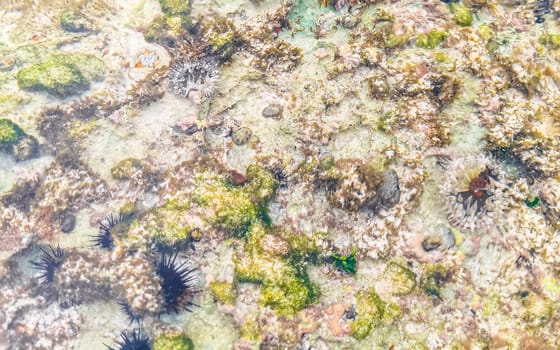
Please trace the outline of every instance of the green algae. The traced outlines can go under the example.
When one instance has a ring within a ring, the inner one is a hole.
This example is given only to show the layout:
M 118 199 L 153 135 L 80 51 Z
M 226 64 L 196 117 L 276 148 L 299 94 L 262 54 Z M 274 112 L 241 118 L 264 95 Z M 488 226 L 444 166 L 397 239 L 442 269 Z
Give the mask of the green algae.
M 433 30 L 428 33 L 424 33 L 420 34 L 416 37 L 416 46 L 422 48 L 433 49 L 440 45 L 444 40 L 447 36 L 447 34 L 441 31 Z
M 340 269 L 347 273 L 351 274 L 355 274 L 357 270 L 356 265 L 357 262 L 356 257 L 356 253 L 357 253 L 356 249 L 353 249 L 350 255 L 346 256 L 332 254 L 331 257 L 334 261 L 333 260 L 333 265 L 339 269 Z
M 103 61 L 91 55 L 83 54 L 59 54 L 51 55 L 43 61 L 30 65 L 19 70 L 16 76 L 19 88 L 30 90 L 44 90 L 59 97 L 65 97 L 82 92 L 89 88 L 89 81 L 103 78 L 105 67 Z
M 235 285 L 233 283 L 225 281 L 213 281 L 209 283 L 210 290 L 215 299 L 222 304 L 231 305 L 235 304 L 236 296 L 237 298 Z
M 138 172 L 142 170 L 144 166 L 141 160 L 134 158 L 128 158 L 118 162 L 118 163 L 111 168 L 111 174 L 114 179 L 119 180 L 126 180 L 131 178 Z
M 190 203 L 188 199 L 179 197 L 169 200 L 163 205 L 155 209 L 147 219 L 146 229 L 150 232 L 152 238 L 156 240 L 159 244 L 166 246 L 174 246 L 186 242 L 192 237 L 192 233 L 196 231 L 193 227 L 188 224 L 188 218 L 185 214 L 190 207 Z
M 9 151 L 12 149 L 13 145 L 17 142 L 18 138 L 24 134 L 24 132 L 19 126 L 8 119 L 0 119 L 0 150 Z
M 473 20 L 473 16 L 471 10 L 463 4 L 453 2 L 449 4 L 450 11 L 452 12 L 455 23 L 461 26 L 470 26 Z
M 257 223 L 251 227 L 242 253 L 238 254 L 234 259 L 236 279 L 240 282 L 258 283 L 261 287 L 261 296 L 259 303 L 265 306 L 269 306 L 276 310 L 279 315 L 292 316 L 318 299 L 319 295 L 319 290 L 310 280 L 305 269 L 305 264 L 301 255 L 288 258 L 267 249 L 263 245 L 265 239 L 270 233 L 264 225 Z
M 190 5 L 191 5 L 189 0 L 159 0 L 160 5 L 163 13 L 168 16 L 184 16 L 188 14 L 190 10 Z
M 273 196 L 276 190 L 278 183 L 272 174 L 258 166 L 252 165 L 247 168 L 247 176 L 249 183 L 242 187 L 233 186 L 223 179 L 213 176 L 199 179 L 200 184 L 194 192 L 193 199 L 199 206 L 209 208 L 213 210 L 213 214 L 208 218 L 209 222 L 216 227 L 225 231 L 236 237 L 243 237 L 254 223 L 260 220 L 269 221 L 268 215 L 266 209 L 268 202 Z
M 170 335 L 162 334 L 154 339 L 153 346 L 152 350 L 194 350 L 195 348 L 193 343 L 191 339 L 181 334 Z
M 539 37 L 539 43 L 543 45 L 547 46 L 553 49 L 557 49 L 560 48 L 560 34 L 556 34 L 546 33 L 548 34 L 544 34 Z
M 357 339 L 363 339 L 368 336 L 373 328 L 379 326 L 388 321 L 399 316 L 401 312 L 400 308 L 396 305 L 384 302 L 373 287 L 366 290 L 359 290 L 355 294 L 357 318 L 350 323 L 351 331 L 351 336 Z
M 421 287 L 424 292 L 429 295 L 441 298 L 441 289 L 444 283 L 447 281 L 449 272 L 442 264 L 427 264 L 424 268 L 421 283 Z

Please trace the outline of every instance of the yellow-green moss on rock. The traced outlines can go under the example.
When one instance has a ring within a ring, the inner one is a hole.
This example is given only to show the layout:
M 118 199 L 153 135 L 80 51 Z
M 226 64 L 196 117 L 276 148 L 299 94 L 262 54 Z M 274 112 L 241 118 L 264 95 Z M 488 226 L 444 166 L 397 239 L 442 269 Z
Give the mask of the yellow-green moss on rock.
M 8 119 L 0 119 L 0 150 L 5 150 L 3 151 L 11 150 L 12 146 L 16 143 L 19 137 L 24 134 L 23 130 L 19 126 Z
M 89 81 L 99 79 L 103 77 L 105 68 L 104 62 L 92 55 L 82 54 L 52 54 L 42 61 L 20 69 L 17 74 L 17 81 L 20 88 L 28 90 L 44 90 L 51 94 L 61 97 L 66 97 L 75 94 L 80 93 L 89 88 Z
M 236 294 L 236 289 L 234 284 L 230 282 L 224 281 L 213 281 L 209 283 L 210 290 L 217 301 L 223 304 L 227 305 L 231 305 L 235 304 Z
M 163 13 L 168 16 L 183 16 L 188 14 L 190 10 L 190 0 L 159 0 L 160 5 Z
M 447 34 L 441 31 L 433 30 L 428 33 L 424 33 L 420 34 L 416 37 L 416 46 L 422 48 L 433 49 L 440 45 L 447 36 Z
M 447 282 L 450 276 L 450 273 L 447 268 L 443 265 L 438 263 L 439 264 L 427 264 L 424 268 L 422 277 L 421 282 L 421 287 L 424 292 L 429 295 L 441 298 L 441 289 L 446 281 Z
M 241 282 L 257 283 L 261 285 L 261 297 L 259 301 L 262 305 L 273 307 L 280 315 L 291 316 L 316 301 L 319 295 L 319 290 L 310 280 L 305 269 L 305 264 L 301 257 L 290 256 L 286 257 L 276 255 L 265 247 L 265 239 L 271 235 L 267 228 L 261 223 L 257 223 L 252 226 L 247 238 L 243 251 L 234 258 L 236 279 Z
M 409 269 L 401 265 L 394 262 L 390 262 L 387 267 L 384 273 L 384 277 L 388 280 L 391 285 L 391 289 L 393 294 L 398 296 L 410 294 L 416 286 L 416 275 Z
M 547 46 L 553 49 L 557 49 L 560 48 L 560 34 L 556 34 L 546 33 L 548 34 L 541 35 L 539 38 L 539 43 L 543 45 Z
M 191 339 L 181 334 L 168 335 L 164 334 L 155 338 L 153 344 L 153 350 L 194 350 L 194 345 Z
M 207 220 L 216 227 L 229 233 L 236 237 L 243 237 L 248 231 L 253 223 L 261 219 L 267 220 L 266 207 L 269 201 L 273 196 L 277 187 L 277 182 L 273 175 L 258 166 L 249 166 L 247 170 L 247 176 L 249 183 L 242 187 L 237 187 L 230 184 L 223 178 L 210 174 L 203 174 L 199 180 L 199 184 L 193 194 L 193 199 L 199 206 L 209 208 L 212 212 Z
M 458 25 L 463 26 L 469 26 L 471 25 L 473 20 L 473 16 L 471 10 L 467 7 L 462 4 L 452 2 L 454 3 L 450 3 L 450 9 L 453 15 L 453 19 Z
M 398 316 L 401 312 L 398 306 L 392 304 L 388 304 L 382 300 L 373 287 L 366 290 L 361 290 L 355 293 L 357 318 L 350 323 L 351 331 L 352 336 L 357 339 L 363 339 L 368 336 L 373 328 Z
M 142 161 L 138 159 L 134 158 L 128 158 L 118 162 L 118 163 L 111 168 L 111 174 L 114 179 L 121 180 L 126 180 L 132 178 L 135 174 L 143 169 L 144 165 Z
M 189 223 L 187 212 L 190 207 L 189 201 L 185 198 L 175 198 L 167 201 L 164 205 L 155 209 L 146 219 L 147 223 L 146 228 L 157 242 L 165 246 L 174 246 L 185 242 L 191 237 L 192 233 L 196 231 Z

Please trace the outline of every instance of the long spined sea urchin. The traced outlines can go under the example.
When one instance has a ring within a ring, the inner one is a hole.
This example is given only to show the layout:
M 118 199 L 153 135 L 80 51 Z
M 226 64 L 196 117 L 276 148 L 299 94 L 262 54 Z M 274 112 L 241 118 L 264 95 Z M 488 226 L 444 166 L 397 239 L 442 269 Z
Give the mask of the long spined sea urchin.
M 180 96 L 188 98 L 190 93 L 198 92 L 207 97 L 211 97 L 215 93 L 219 76 L 216 62 L 209 58 L 204 59 L 183 61 L 176 62 L 171 68 L 169 74 L 169 87 L 171 91 Z

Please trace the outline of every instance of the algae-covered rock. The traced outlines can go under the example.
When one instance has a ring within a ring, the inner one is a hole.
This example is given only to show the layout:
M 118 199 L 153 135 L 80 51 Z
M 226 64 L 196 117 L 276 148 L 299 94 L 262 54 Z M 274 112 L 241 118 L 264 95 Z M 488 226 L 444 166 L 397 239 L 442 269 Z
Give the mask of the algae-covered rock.
M 231 305 L 235 303 L 236 295 L 236 289 L 234 284 L 230 282 L 224 281 L 213 281 L 209 283 L 210 290 L 217 301 L 223 304 L 227 305 Z
M 88 20 L 80 13 L 69 10 L 63 12 L 60 18 L 60 23 L 61 27 L 64 31 L 77 33 L 80 32 L 86 32 L 90 30 Z
M 357 316 L 355 320 L 350 323 L 351 331 L 352 336 L 357 339 L 362 339 L 368 336 L 373 328 L 378 326 L 392 319 L 400 314 L 400 310 L 397 305 L 388 304 L 382 300 L 373 287 L 366 290 L 360 290 L 354 295 L 356 302 L 356 308 Z
M 51 94 L 61 97 L 66 97 L 75 94 L 80 93 L 89 88 L 89 80 L 96 79 L 100 79 L 104 73 L 104 62 L 94 56 L 83 54 L 53 54 L 43 61 L 30 65 L 19 70 L 17 74 L 17 80 L 20 88 L 30 90 L 45 90 Z
M 12 147 L 17 141 L 20 136 L 24 134 L 23 130 L 19 126 L 8 119 L 0 119 L 0 150 L 5 151 L 11 151 Z
M 473 18 L 471 10 L 467 7 L 462 4 L 458 3 L 450 3 L 450 9 L 453 14 L 453 19 L 458 25 L 463 26 L 469 26 L 472 24 Z
M 39 146 L 36 138 L 25 133 L 19 126 L 8 119 L 0 119 L 0 151 L 12 154 L 16 161 L 28 160 L 37 156 L 39 151 Z
M 159 0 L 162 11 L 165 15 L 172 16 L 183 16 L 187 15 L 190 9 L 190 0 Z
M 126 180 L 132 178 L 135 174 L 144 169 L 145 164 L 141 160 L 134 158 L 128 158 L 118 162 L 116 165 L 111 168 L 111 174 L 114 179 L 119 180 Z
M 247 176 L 249 183 L 242 187 L 236 187 L 230 184 L 224 179 L 214 176 L 209 175 L 200 179 L 201 184 L 197 188 L 194 193 L 193 199 L 199 206 L 211 209 L 212 213 L 208 218 L 209 222 L 218 228 L 223 230 L 237 237 L 241 237 L 245 235 L 252 224 L 258 220 L 267 218 L 266 209 L 268 202 L 274 194 L 277 186 L 277 182 L 272 174 L 257 166 L 249 166 L 247 170 Z
M 294 257 L 290 258 L 272 255 L 263 249 L 263 240 L 269 233 L 263 224 L 258 223 L 253 225 L 247 236 L 243 251 L 234 258 L 236 277 L 238 281 L 256 283 L 261 285 L 261 297 L 259 301 L 262 305 L 269 306 L 276 310 L 280 315 L 292 316 L 315 301 L 319 295 L 319 290 L 310 280 L 306 272 L 303 261 Z
M 543 45 L 547 46 L 553 49 L 555 49 L 560 48 L 560 34 L 556 34 L 546 33 L 548 34 L 544 34 L 539 37 L 539 43 Z
M 398 296 L 410 294 L 416 286 L 416 275 L 409 269 L 401 265 L 394 262 L 390 262 L 387 267 L 384 273 L 384 277 L 390 282 L 391 286 L 391 290 L 393 294 Z
M 445 283 L 450 279 L 451 272 L 447 268 L 441 264 L 427 264 L 424 268 L 423 274 L 421 282 L 421 287 L 424 292 L 429 295 L 441 298 L 441 289 Z
M 167 201 L 163 206 L 157 208 L 146 217 L 146 228 L 150 233 L 151 237 L 156 240 L 159 244 L 166 246 L 175 246 L 188 241 L 192 237 L 192 233 L 196 231 L 189 223 L 189 217 L 185 214 L 191 205 L 186 199 L 180 198 L 175 198 Z
M 416 37 L 416 46 L 422 48 L 433 49 L 437 47 L 446 38 L 447 34 L 441 31 L 433 30 L 428 33 L 424 33 L 420 34 Z
M 194 350 L 194 345 L 191 339 L 181 334 L 172 334 L 170 335 L 166 334 L 162 334 L 154 339 L 153 346 L 153 350 Z

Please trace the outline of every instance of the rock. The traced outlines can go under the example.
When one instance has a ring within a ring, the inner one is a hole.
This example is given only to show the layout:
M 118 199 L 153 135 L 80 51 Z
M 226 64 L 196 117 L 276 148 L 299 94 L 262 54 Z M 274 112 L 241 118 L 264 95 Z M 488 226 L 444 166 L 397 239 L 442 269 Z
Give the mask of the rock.
M 81 14 L 70 10 L 64 12 L 61 16 L 60 20 L 61 28 L 65 31 L 74 33 L 85 32 L 90 31 L 88 20 Z
M 280 119 L 282 116 L 283 107 L 278 104 L 271 104 L 264 108 L 262 112 L 262 116 L 266 118 Z
M 232 137 L 233 142 L 237 145 L 245 145 L 250 139 L 252 135 L 252 131 L 249 128 L 245 127 L 241 127 L 233 132 Z
M 39 146 L 38 142 L 35 137 L 28 135 L 22 135 L 18 140 L 13 146 L 13 151 L 12 151 L 16 161 L 22 161 L 31 159 L 36 158 L 39 154 Z
M 74 214 L 70 213 L 64 213 L 62 217 L 60 227 L 61 231 L 65 233 L 70 233 L 74 229 L 76 221 L 76 218 Z
M 379 201 L 382 206 L 386 208 L 391 208 L 398 204 L 400 200 L 400 194 L 399 181 L 397 173 L 394 170 L 390 169 L 383 172 L 382 177 L 382 181 L 378 188 L 378 195 Z

